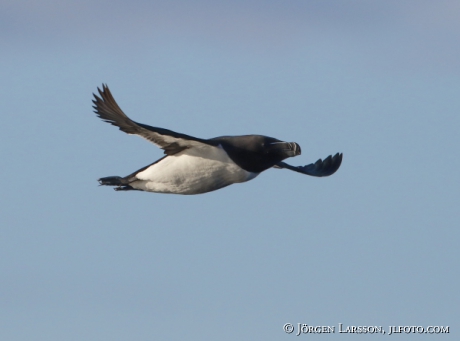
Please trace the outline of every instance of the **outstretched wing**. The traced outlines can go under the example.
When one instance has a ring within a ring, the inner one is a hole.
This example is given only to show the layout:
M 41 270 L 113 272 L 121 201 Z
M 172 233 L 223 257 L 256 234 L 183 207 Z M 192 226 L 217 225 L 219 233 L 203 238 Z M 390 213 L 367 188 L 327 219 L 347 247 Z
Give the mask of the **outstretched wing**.
M 326 159 L 322 160 L 320 159 L 315 163 L 310 164 L 305 166 L 301 166 L 295 167 L 283 162 L 278 163 L 273 167 L 278 168 L 284 168 L 304 174 L 317 177 L 322 177 L 329 176 L 335 173 L 339 168 L 341 164 L 343 155 L 342 153 L 338 153 L 333 156 L 329 155 Z
M 120 108 L 113 97 L 107 85 L 103 84 L 102 89 L 98 89 L 100 97 L 94 94 L 94 112 L 104 121 L 118 127 L 122 131 L 129 134 L 136 134 L 148 140 L 164 150 L 164 154 L 173 155 L 185 149 L 194 147 L 199 148 L 213 146 L 217 145 L 210 141 L 175 132 L 170 130 L 150 126 L 132 121 Z

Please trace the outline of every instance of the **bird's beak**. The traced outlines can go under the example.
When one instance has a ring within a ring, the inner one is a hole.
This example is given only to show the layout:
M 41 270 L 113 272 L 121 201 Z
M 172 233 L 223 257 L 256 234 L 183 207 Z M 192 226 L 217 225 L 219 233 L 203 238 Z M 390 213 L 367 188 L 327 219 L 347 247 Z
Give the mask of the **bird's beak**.
M 280 142 L 278 143 L 273 143 L 273 148 L 274 148 L 280 152 L 286 156 L 284 157 L 293 157 L 301 154 L 301 149 L 299 145 L 297 143 L 293 142 Z
M 288 147 L 289 145 L 288 154 L 293 154 L 289 156 L 291 157 L 296 156 L 298 155 L 301 155 L 301 150 L 300 146 L 296 143 L 294 142 L 290 142 L 292 143 L 287 143 Z

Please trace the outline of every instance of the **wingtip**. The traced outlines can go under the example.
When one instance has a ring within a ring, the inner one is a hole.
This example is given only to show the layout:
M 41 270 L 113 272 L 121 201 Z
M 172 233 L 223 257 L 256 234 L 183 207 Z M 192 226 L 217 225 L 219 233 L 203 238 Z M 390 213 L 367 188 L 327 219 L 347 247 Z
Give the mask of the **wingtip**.
M 338 167 L 340 167 L 341 164 L 343 159 L 343 153 L 336 153 L 332 159 L 334 163 L 338 163 Z
M 320 159 L 313 164 L 308 165 L 303 167 L 300 167 L 306 174 L 319 177 L 324 177 L 329 176 L 335 173 L 340 167 L 342 162 L 343 154 L 341 153 L 336 153 L 334 156 L 330 155 L 324 159 L 325 160 Z

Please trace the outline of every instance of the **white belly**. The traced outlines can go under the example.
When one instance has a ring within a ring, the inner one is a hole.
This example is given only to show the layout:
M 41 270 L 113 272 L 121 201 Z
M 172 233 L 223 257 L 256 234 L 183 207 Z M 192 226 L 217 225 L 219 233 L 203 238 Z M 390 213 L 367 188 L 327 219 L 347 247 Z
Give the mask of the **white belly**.
M 242 169 L 235 164 L 221 148 L 212 147 L 206 150 L 206 157 L 203 157 L 203 151 L 193 148 L 172 156 L 167 157 L 136 175 L 137 181 L 130 183 L 133 188 L 152 192 L 182 194 L 198 194 L 216 190 L 234 183 L 244 182 L 254 178 L 259 174 L 249 172 Z

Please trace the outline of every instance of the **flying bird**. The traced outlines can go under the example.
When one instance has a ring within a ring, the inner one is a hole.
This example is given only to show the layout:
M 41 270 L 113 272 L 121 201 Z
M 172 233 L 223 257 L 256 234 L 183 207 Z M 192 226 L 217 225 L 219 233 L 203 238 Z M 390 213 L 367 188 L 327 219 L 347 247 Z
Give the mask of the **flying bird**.
M 130 119 L 120 108 L 113 97 L 107 85 L 103 84 L 102 90 L 98 88 L 99 97 L 94 94 L 94 112 L 103 120 L 117 127 L 125 133 L 139 135 L 164 150 L 165 156 L 125 177 L 115 176 L 103 177 L 98 180 L 100 185 L 115 186 L 115 190 L 120 191 L 137 190 L 150 192 L 180 194 L 188 195 L 205 193 L 219 189 L 235 183 L 242 183 L 253 179 L 266 170 L 272 168 L 283 168 L 311 176 L 322 177 L 331 175 L 337 171 L 342 161 L 342 153 L 338 153 L 323 160 L 319 159 L 316 163 L 298 167 L 292 166 L 282 161 L 287 158 L 296 156 L 301 154 L 301 148 L 297 143 L 281 141 L 275 138 L 259 135 L 224 136 L 208 139 L 202 139 L 165 129 L 138 123 Z

